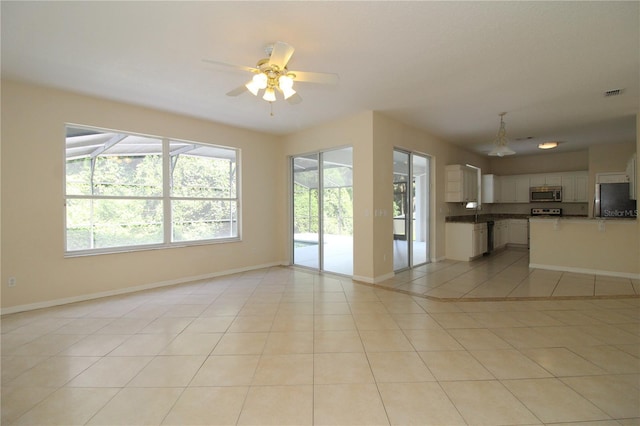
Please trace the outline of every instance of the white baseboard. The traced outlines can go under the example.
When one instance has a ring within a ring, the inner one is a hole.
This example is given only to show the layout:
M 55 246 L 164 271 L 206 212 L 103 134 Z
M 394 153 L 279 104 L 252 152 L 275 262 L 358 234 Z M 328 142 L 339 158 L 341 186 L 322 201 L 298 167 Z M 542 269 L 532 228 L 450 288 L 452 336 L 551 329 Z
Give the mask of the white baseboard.
M 541 269 L 566 272 L 589 274 L 604 276 L 619 277 L 623 278 L 636 279 L 640 279 L 640 274 L 629 273 L 625 272 L 619 272 L 602 270 L 582 268 L 551 265 L 538 264 L 530 263 L 529 268 Z
M 145 290 L 180 284 L 208 279 L 245 272 L 277 266 L 286 266 L 289 262 L 282 261 L 222 271 L 195 276 L 186 277 L 125 288 L 58 299 L 4 308 L 0 309 L 0 315 L 4 315 L 33 310 L 92 300 L 107 297 L 137 292 Z
M 377 284 L 392 278 L 396 275 L 392 272 L 387 274 L 376 277 L 370 278 L 372 277 L 357 276 L 355 275 L 351 278 L 355 281 L 358 281 L 370 284 Z

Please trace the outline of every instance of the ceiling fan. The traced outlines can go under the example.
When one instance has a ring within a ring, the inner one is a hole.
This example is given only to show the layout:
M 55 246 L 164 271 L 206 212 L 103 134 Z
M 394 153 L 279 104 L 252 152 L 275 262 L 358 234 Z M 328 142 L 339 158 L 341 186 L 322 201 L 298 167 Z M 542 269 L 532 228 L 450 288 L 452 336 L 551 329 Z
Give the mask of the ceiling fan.
M 290 45 L 284 42 L 279 41 L 265 47 L 267 57 L 258 61 L 255 67 L 230 64 L 213 60 L 206 59 L 202 61 L 250 72 L 254 75 L 250 81 L 226 93 L 227 96 L 237 96 L 248 91 L 257 97 L 262 89 L 262 98 L 269 103 L 277 100 L 276 93 L 281 94 L 283 98 L 291 104 L 301 103 L 302 98 L 293 88 L 294 82 L 306 82 L 336 85 L 338 81 L 338 74 L 301 71 L 288 70 L 287 65 L 295 49 Z

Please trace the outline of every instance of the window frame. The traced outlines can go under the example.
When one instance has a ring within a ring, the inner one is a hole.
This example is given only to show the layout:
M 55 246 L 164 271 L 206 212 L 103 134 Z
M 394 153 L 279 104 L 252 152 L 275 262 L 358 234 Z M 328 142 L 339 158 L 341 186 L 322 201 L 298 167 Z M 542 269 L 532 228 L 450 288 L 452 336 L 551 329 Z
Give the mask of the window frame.
M 120 253 L 164 249 L 171 249 L 183 247 L 230 243 L 242 241 L 242 213 L 241 190 L 241 148 L 160 136 L 150 135 L 127 131 L 116 130 L 65 122 L 65 142 L 63 170 L 63 233 L 64 257 L 74 257 Z M 129 136 L 133 136 L 157 139 L 161 141 L 162 183 L 162 194 L 158 196 L 146 196 L 90 195 L 67 194 L 67 150 L 66 141 L 68 128 L 73 128 L 98 132 L 125 134 Z M 162 242 L 156 243 L 72 250 L 68 246 L 68 216 L 67 205 L 69 200 L 102 200 L 100 199 L 123 200 L 152 200 L 161 202 L 162 213 Z M 216 197 L 195 197 L 173 196 L 171 192 L 171 159 L 170 146 L 172 142 L 182 143 L 233 151 L 235 155 L 235 197 L 222 198 Z M 172 202 L 184 200 L 227 202 L 235 206 L 235 213 L 236 229 L 235 236 L 194 240 L 184 240 L 172 241 L 174 225 L 172 211 Z

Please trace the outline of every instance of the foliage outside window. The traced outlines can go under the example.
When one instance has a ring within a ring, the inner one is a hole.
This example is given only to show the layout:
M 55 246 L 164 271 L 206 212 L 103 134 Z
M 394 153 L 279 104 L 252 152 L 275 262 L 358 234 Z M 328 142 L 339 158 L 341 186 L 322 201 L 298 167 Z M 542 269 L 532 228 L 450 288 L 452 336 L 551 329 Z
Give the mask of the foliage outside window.
M 68 126 L 66 141 L 65 195 L 66 215 L 66 252 L 70 254 L 109 252 L 142 248 L 153 248 L 216 241 L 237 240 L 239 236 L 238 220 L 239 214 L 237 150 L 224 147 L 102 130 Z
M 342 165 L 324 166 L 323 171 L 324 192 L 323 197 L 323 208 L 324 232 L 333 235 L 353 235 L 353 202 L 352 171 L 351 167 Z M 319 233 L 318 212 L 319 201 L 317 160 L 313 160 L 313 165 L 307 170 L 294 171 L 294 234 L 315 234 Z M 302 164 L 311 160 L 301 157 L 297 159 Z

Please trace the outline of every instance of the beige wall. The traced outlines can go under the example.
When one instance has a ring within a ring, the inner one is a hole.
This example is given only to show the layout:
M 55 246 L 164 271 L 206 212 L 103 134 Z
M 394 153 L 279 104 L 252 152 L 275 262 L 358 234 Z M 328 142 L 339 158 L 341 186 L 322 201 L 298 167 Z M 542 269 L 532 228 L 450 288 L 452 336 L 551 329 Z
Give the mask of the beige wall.
M 373 198 L 373 190 L 370 183 L 370 178 L 373 174 L 373 151 L 371 142 L 373 129 L 372 122 L 373 117 L 372 112 L 366 111 L 359 114 L 321 126 L 319 126 L 283 137 L 284 154 L 287 158 L 296 155 L 347 146 L 353 146 L 353 173 L 354 195 L 353 217 L 354 223 L 354 276 L 370 280 L 375 276 L 371 260 L 374 246 L 373 236 L 370 231 L 373 226 L 373 216 L 372 212 Z M 285 167 L 285 173 L 289 174 L 289 167 Z
M 498 175 L 510 175 L 559 172 L 572 171 L 585 171 L 589 169 L 589 152 L 585 150 L 581 151 L 562 153 L 549 153 L 537 155 L 514 156 L 499 158 L 492 158 L 490 161 L 490 167 L 491 173 Z
M 432 206 L 431 229 L 431 260 L 440 260 L 445 258 L 445 216 L 455 214 L 466 212 L 458 204 L 446 203 L 444 199 L 445 187 L 445 166 L 451 164 L 471 164 L 484 170 L 488 169 L 489 165 L 488 157 L 483 157 L 440 140 L 425 132 L 406 125 L 386 116 L 381 113 L 374 113 L 374 146 L 377 154 L 374 181 L 378 208 L 391 208 L 393 201 L 392 183 L 393 179 L 393 148 L 399 148 L 431 156 L 431 202 Z M 391 237 L 392 219 L 390 215 L 381 219 L 374 232 L 379 242 L 374 258 L 377 265 L 385 265 L 385 273 L 391 273 L 394 265 L 383 262 L 384 254 L 388 260 L 393 250 L 393 241 Z
M 377 112 L 368 111 L 340 120 L 283 137 L 277 137 L 145 108 L 4 80 L 2 86 L 1 228 L 1 305 L 3 309 L 37 305 L 106 293 L 117 293 L 133 288 L 154 285 L 289 262 L 288 156 L 344 146 L 354 147 L 354 276 L 370 281 L 377 281 L 392 274 L 392 190 L 393 148 L 397 147 L 430 156 L 432 163 L 431 258 L 436 261 L 445 257 L 445 216 L 464 212 L 460 205 L 444 202 L 445 166 L 449 164 L 471 164 L 499 175 L 590 169 L 591 174 L 612 164 L 622 171 L 629 153 L 640 146 L 640 136 L 636 144 L 616 146 L 613 161 L 597 147 L 587 153 L 558 154 L 543 162 L 533 156 L 495 160 L 466 151 Z M 237 147 L 242 151 L 243 242 L 70 258 L 64 258 L 63 206 L 64 123 L 72 123 Z M 9 289 L 6 285 L 9 276 L 17 277 L 17 286 Z M 387 216 L 374 216 L 375 210 L 387 210 Z M 635 243 L 640 253 L 640 243 Z
M 8 81 L 2 81 L 2 270 L 2 308 L 34 304 L 106 292 L 119 292 L 131 287 L 151 285 L 280 263 L 286 260 L 284 233 L 286 222 L 284 179 L 282 171 L 286 166 L 279 138 L 200 120 L 85 96 Z M 243 205 L 242 242 L 69 258 L 64 257 L 63 206 L 64 140 L 65 122 L 237 147 L 242 151 L 241 185 Z M 17 287 L 6 288 L 9 276 L 17 277 Z
M 368 111 L 351 117 L 284 137 L 284 153 L 288 156 L 348 145 L 354 147 L 354 277 L 370 282 L 377 282 L 393 274 L 392 202 L 393 198 L 392 184 L 393 180 L 393 149 L 397 147 L 427 155 L 432 158 L 432 203 L 434 207 L 431 222 L 431 246 L 433 259 L 443 259 L 445 255 L 444 224 L 445 218 L 455 206 L 444 202 L 445 166 L 449 164 L 472 164 L 485 169 L 489 164 L 487 159 L 439 140 L 424 132 L 403 124 L 380 113 Z M 387 215 L 375 216 L 374 211 L 386 210 Z
M 625 172 L 628 160 L 636 150 L 636 145 L 633 141 L 628 143 L 606 144 L 596 145 L 589 148 L 589 171 L 594 180 L 595 185 L 595 176 L 597 173 L 616 172 Z

